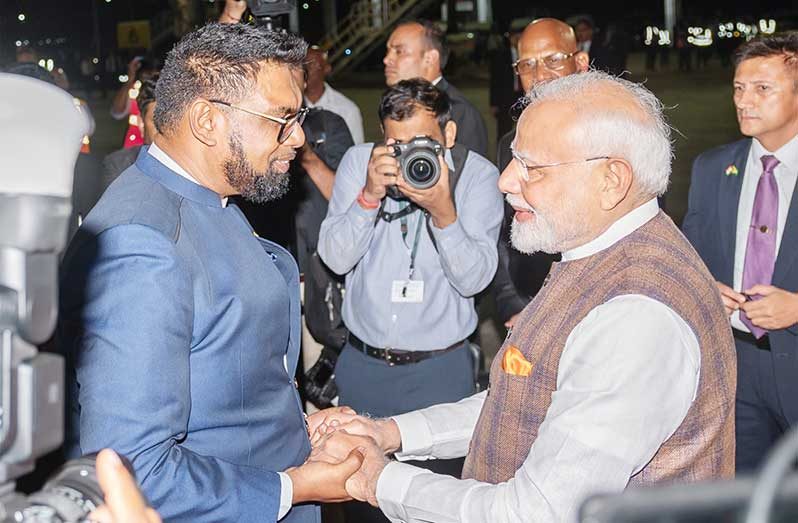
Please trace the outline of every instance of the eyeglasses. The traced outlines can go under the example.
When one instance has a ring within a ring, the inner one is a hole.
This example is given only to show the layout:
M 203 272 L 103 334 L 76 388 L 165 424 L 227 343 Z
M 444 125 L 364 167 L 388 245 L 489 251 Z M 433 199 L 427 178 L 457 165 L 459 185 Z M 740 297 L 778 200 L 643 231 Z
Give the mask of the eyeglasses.
M 547 69 L 551 71 L 557 71 L 564 68 L 568 59 L 575 55 L 579 51 L 576 51 L 566 54 L 559 52 L 538 59 L 530 58 L 516 61 L 512 65 L 516 75 L 525 75 L 533 73 L 538 66 L 542 64 Z
M 297 127 L 302 125 L 309 110 L 307 107 L 303 107 L 296 113 L 283 118 L 277 117 L 241 107 L 221 100 L 211 99 L 210 102 L 220 104 L 270 121 L 276 123 L 280 124 L 277 140 L 280 144 L 284 143 L 292 134 Z
M 595 161 L 600 160 L 608 160 L 612 158 L 608 156 L 601 156 L 578 160 L 548 164 L 528 165 L 525 162 L 517 153 L 513 152 L 512 154 L 513 158 L 517 161 L 519 166 L 524 169 L 520 173 L 525 182 L 532 181 L 534 173 L 534 178 L 538 179 L 542 177 L 542 173 L 539 172 L 541 169 Z

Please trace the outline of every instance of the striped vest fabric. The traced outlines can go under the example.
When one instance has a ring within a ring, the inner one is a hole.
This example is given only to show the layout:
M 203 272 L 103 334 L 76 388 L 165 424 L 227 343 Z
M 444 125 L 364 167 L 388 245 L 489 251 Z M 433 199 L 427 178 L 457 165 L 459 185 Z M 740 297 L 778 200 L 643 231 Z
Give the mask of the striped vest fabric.
M 473 435 L 462 478 L 473 478 L 484 482 L 497 483 L 511 479 L 527 457 L 550 405 L 552 393 L 556 390 L 559 363 L 568 335 L 591 310 L 617 296 L 634 294 L 643 295 L 664 303 L 684 319 L 699 340 L 701 364 L 697 396 L 682 423 L 643 469 L 630 479 L 629 485 L 643 485 L 678 481 L 685 482 L 734 477 L 734 407 L 736 384 L 736 356 L 729 322 L 713 279 L 698 255 L 669 218 L 661 212 L 657 216 L 610 247 L 589 257 L 554 264 L 543 288 L 521 314 L 513 330 L 493 362 L 490 377 L 491 386 Z M 533 366 L 528 377 L 510 375 L 501 368 L 504 355 L 510 346 L 517 348 Z

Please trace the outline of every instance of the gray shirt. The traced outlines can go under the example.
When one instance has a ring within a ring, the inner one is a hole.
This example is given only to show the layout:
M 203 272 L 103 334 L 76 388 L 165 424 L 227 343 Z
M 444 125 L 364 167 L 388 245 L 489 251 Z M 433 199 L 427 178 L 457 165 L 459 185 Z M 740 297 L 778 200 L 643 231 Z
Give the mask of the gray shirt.
M 321 258 L 337 274 L 346 274 L 346 292 L 342 313 L 347 329 L 369 345 L 406 350 L 438 350 L 464 339 L 474 331 L 478 321 L 472 297 L 489 285 L 497 266 L 497 241 L 503 214 L 503 200 L 498 188 L 498 170 L 487 160 L 472 151 L 468 156 L 455 190 L 456 221 L 443 229 L 422 223 L 413 279 L 425 282 L 422 303 L 392 303 L 392 282 L 407 280 L 410 263 L 410 253 L 418 219 L 427 221 L 420 210 L 408 216 L 407 237 L 403 238 L 399 219 L 389 223 L 382 220 L 374 226 L 378 210 L 363 209 L 355 200 L 366 182 L 367 167 L 373 144 L 367 143 L 349 149 L 339 165 L 327 216 L 322 224 L 318 248 Z M 396 212 L 402 207 L 400 203 L 387 197 L 385 211 Z M 452 155 L 447 150 L 446 161 L 452 170 Z

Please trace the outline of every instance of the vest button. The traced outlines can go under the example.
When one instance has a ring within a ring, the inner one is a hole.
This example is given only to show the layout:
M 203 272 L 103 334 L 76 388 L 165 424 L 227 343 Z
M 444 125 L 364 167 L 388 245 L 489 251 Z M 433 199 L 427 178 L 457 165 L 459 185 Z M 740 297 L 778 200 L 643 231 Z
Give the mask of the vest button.
M 760 228 L 760 232 L 763 233 L 767 233 L 768 231 L 768 227 L 766 225 L 762 225 Z

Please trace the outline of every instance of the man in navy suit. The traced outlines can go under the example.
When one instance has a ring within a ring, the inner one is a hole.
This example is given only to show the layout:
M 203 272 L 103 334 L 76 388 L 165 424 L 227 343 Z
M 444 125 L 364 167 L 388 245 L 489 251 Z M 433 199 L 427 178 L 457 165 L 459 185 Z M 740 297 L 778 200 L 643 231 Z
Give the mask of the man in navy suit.
M 67 453 L 73 456 L 111 447 L 130 458 L 147 497 L 167 521 L 273 521 L 319 523 L 320 512 L 312 502 L 348 500 L 343 484 L 361 467 L 362 455 L 353 453 L 339 465 L 307 462 L 311 446 L 294 379 L 300 343 L 299 275 L 295 261 L 282 247 L 257 237 L 239 209 L 226 198 L 238 194 L 260 203 L 280 196 L 287 189 L 289 164 L 304 141 L 302 93 L 292 73 L 305 59 L 306 44 L 298 37 L 245 25 L 212 24 L 187 35 L 169 54 L 157 86 L 156 141 L 142 150 L 135 164 L 114 181 L 84 222 L 66 253 L 62 267 L 59 342 L 67 357 L 68 405 Z
M 682 228 L 715 277 L 730 319 L 736 343 L 738 362 L 736 413 L 737 471 L 750 471 L 758 467 L 776 440 L 798 421 L 798 249 L 798 199 L 795 195 L 798 176 L 798 32 L 763 37 L 742 45 L 735 53 L 734 101 L 741 132 L 749 138 L 705 152 L 694 161 L 689 198 L 689 208 Z

